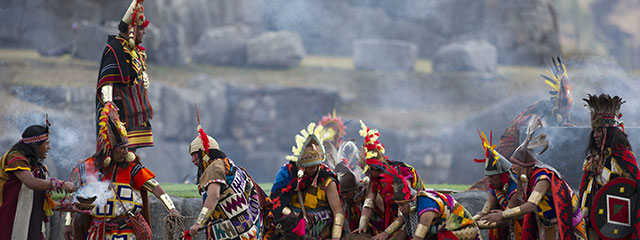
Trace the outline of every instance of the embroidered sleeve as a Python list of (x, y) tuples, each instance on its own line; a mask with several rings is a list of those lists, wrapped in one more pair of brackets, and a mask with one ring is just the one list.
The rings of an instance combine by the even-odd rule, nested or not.
[(138, 169), (133, 169), (138, 171), (137, 172), (133, 177), (132, 184), (133, 187), (137, 189), (141, 189), (144, 183), (153, 178), (155, 178), (155, 174), (150, 170), (146, 168), (140, 164), (138, 164), (133, 168), (140, 168)]
[(214, 183), (219, 183), (223, 185), (227, 185), (226, 180), (227, 170), (226, 172), (225, 164), (222, 160), (218, 159), (214, 159), (211, 163), (204, 171), (199, 180), (199, 189), (206, 189), (209, 184)]
[(27, 171), (31, 171), (31, 167), (28, 160), (27, 160), (25, 156), (17, 152), (14, 152), (7, 156), (7, 162), (4, 171), (7, 172), (23, 170)]
[(430, 211), (436, 212), (439, 216), (440, 215), (443, 209), (443, 204), (436, 201), (435, 200), (428, 197), (418, 197), (417, 206), (418, 212), (418, 216), (419, 216), (425, 212)]

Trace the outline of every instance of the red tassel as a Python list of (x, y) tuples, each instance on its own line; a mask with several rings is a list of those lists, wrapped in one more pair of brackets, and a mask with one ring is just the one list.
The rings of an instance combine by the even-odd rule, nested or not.
[(474, 159), (474, 162), (481, 163), (483, 163), (487, 160), (483, 159)]
[(298, 223), (295, 228), (294, 228), (292, 232), (298, 236), (305, 236), (306, 234), (306, 222), (304, 218), (302, 218)]
[(183, 233), (183, 239), (188, 240), (192, 240), (192, 236), (190, 235), (189, 230), (185, 230)]

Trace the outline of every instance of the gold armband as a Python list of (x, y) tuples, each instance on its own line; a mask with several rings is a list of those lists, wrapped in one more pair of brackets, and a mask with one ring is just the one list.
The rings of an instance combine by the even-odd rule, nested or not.
[(162, 203), (168, 212), (169, 211), (173, 209), (177, 209), (176, 208), (173, 202), (170, 197), (167, 193), (165, 193), (160, 196), (160, 199)]
[(281, 212), (282, 214), (282, 215), (286, 216), (290, 215), (292, 211), (291, 210), (290, 208), (286, 207), (284, 207)]
[(528, 202), (532, 203), (537, 206), (539, 206), (538, 205), (542, 199), (544, 195), (537, 191), (533, 191), (527, 201)]
[(493, 202), (491, 202), (488, 200), (486, 201), (481, 211), (481, 213), (487, 214), (490, 213), (493, 206), (492, 207), (493, 203), (492, 205)]
[(359, 228), (364, 229), (366, 229), (368, 227), (369, 221), (369, 217), (367, 216), (362, 215), (360, 218), (359, 224)]
[(154, 178), (148, 180), (143, 184), (142, 188), (150, 192), (153, 192), (153, 189), (157, 186), (159, 186), (159, 184)]
[(417, 227), (414, 234), (415, 237), (423, 238), (424, 239), (429, 229), (428, 227), (420, 223)]
[(107, 102), (111, 101), (112, 103), (113, 99), (113, 86), (111, 85), (106, 85), (101, 88), (101, 90), (102, 98), (103, 102)]
[(206, 221), (207, 221), (209, 217), (212, 213), (212, 210), (206, 207), (203, 207), (196, 221), (194, 222), (199, 224), (202, 226), (204, 226)]
[(397, 218), (383, 231), (386, 233), (390, 235), (394, 233), (397, 229), (401, 227), (401, 223), (399, 222), (399, 218)]
[(502, 212), (502, 214), (503, 218), (508, 219), (521, 216), (521, 211), (520, 207), (516, 207), (514, 208), (510, 208)]
[(369, 198), (365, 199), (363, 207), (364, 208), (368, 208), (373, 209), (374, 207), (373, 199)]
[(67, 212), (65, 215), (65, 226), (71, 226), (72, 224), (72, 217), (70, 212)]
[(335, 215), (332, 233), (332, 238), (335, 239), (340, 239), (341, 237), (342, 232), (345, 218), (343, 214), (339, 213)]

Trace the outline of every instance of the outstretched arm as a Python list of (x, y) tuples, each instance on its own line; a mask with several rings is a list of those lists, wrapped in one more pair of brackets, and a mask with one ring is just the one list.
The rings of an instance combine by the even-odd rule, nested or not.
[(547, 179), (540, 179), (536, 184), (533, 191), (529, 197), (527, 202), (517, 207), (511, 208), (504, 211), (497, 210), (493, 210), (492, 213), (487, 215), (480, 219), (486, 220), (492, 222), (498, 222), (505, 219), (510, 219), (520, 217), (537, 211), (537, 207), (542, 198), (550, 188), (550, 181)]
[(325, 190), (326, 192), (329, 204), (334, 216), (334, 220), (331, 238), (334, 239), (340, 239), (341, 237), (343, 227), (344, 223), (344, 216), (339, 194), (337, 190), (336, 183), (333, 181), (331, 181)]
[(196, 236), (198, 231), (206, 222), (211, 214), (212, 214), (213, 210), (218, 203), (220, 195), (221, 183), (212, 183), (207, 186), (207, 196), (204, 202), (203, 207), (195, 223), (190, 227), (189, 231), (191, 236)]
[(74, 184), (70, 182), (52, 179), (53, 180), (47, 180), (34, 177), (31, 172), (24, 170), (18, 170), (16, 171), (12, 171), (17, 178), (26, 186), (30, 189), (37, 190), (54, 190), (58, 188), (67, 192), (73, 192), (77, 189)]
[(372, 190), (372, 185), (369, 185), (366, 191), (364, 204), (363, 205), (358, 229), (354, 230), (353, 233), (362, 233), (366, 232), (368, 226), (370, 215), (371, 217), (374, 205), (375, 194)]

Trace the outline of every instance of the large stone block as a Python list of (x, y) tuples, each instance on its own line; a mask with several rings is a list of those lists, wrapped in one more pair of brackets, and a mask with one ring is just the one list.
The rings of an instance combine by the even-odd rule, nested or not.
[(229, 26), (227, 27), (217, 28), (206, 31), (199, 39), (192, 52), (192, 58), (196, 63), (216, 65), (218, 64), (229, 65), (242, 65), (246, 64), (247, 54), (248, 29), (242, 26)]
[(482, 40), (469, 40), (471, 41), (457, 42), (444, 46), (438, 50), (433, 58), (433, 72), (440, 72), (463, 71), (486, 72), (495, 72), (497, 65), (497, 52), (495, 47), (486, 41)]
[(106, 45), (108, 35), (112, 35), (117, 34), (117, 28), (103, 26), (89, 21), (82, 21), (78, 26), (78, 28), (74, 36), (73, 43), (71, 48), (72, 56), (76, 58), (98, 61), (101, 61), (101, 55)]
[(354, 65), (357, 69), (368, 70), (379, 70), (402, 71), (413, 71), (415, 68), (415, 64), (417, 57), (417, 46), (413, 43), (397, 40), (366, 39), (364, 40), (358, 40), (354, 42), (354, 58), (353, 56)]
[(291, 68), (299, 65), (305, 55), (305, 50), (300, 36), (296, 33), (284, 31), (279, 32), (271, 32), (265, 33), (253, 39), (249, 40), (247, 48), (248, 65), (261, 67), (274, 68)]

